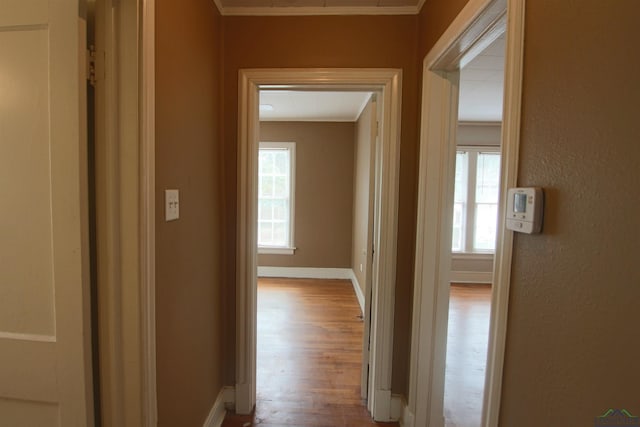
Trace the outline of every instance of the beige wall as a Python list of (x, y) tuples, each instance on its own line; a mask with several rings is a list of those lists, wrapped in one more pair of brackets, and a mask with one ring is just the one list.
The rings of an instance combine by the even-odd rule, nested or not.
[[(527, 1), (525, 33), (524, 72), (519, 185), (539, 185), (545, 188), (546, 201), (543, 234), (515, 236), (500, 422), (502, 426), (541, 426), (594, 425), (594, 418), (609, 408), (626, 408), (636, 415), (640, 413), (637, 385), (640, 381), (637, 305), (640, 300), (640, 272), (637, 268), (640, 240), (638, 225), (640, 202), (637, 184), (640, 180), (640, 110), (638, 102), (640, 95), (640, 56), (635, 42), (640, 36), (637, 19), (640, 14), (640, 3), (634, 0), (618, 0), (607, 2), (584, 0), (577, 4), (552, 0)], [(431, 0), (423, 8), (420, 40), (427, 40), (420, 52), (424, 55), (436, 39), (433, 29), (439, 34), (454, 17), (452, 2)]]
[[(221, 291), (221, 212), (222, 208), (220, 139), (221, 19), (213, 2), (208, 0), (157, 0), (156, 5), (156, 284), (158, 415), (158, 426), (202, 426), (222, 386)], [(164, 191), (167, 187), (180, 189), (180, 220), (164, 222)]]
[(353, 185), (353, 212), (351, 266), (360, 287), (364, 294), (367, 277), (368, 267), (370, 263), (369, 214), (373, 209), (370, 193), (373, 181), (371, 162), (375, 155), (375, 137), (372, 131), (376, 121), (374, 103), (370, 100), (361, 113), (356, 124), (355, 135)]
[(460, 123), (457, 128), (456, 139), (457, 145), (470, 146), (499, 146), (501, 142), (501, 123), (486, 123), (480, 122), (472, 123), (468, 122), (466, 123)]
[(638, 49), (640, 2), (633, 0), (581, 0), (577, 10), (570, 2), (537, 0), (527, 2), (519, 184), (544, 186), (546, 200), (543, 234), (537, 236), (515, 235), (501, 419), (501, 425), (535, 426), (593, 425), (595, 417), (609, 408), (625, 408), (639, 416), (640, 353), (638, 305), (640, 301), (640, 272), (638, 265), (640, 250), (639, 220), (640, 216), (640, 120), (640, 53)]
[(415, 238), (417, 147), (417, 114), (418, 100), (416, 48), (417, 44), (417, 16), (335, 16), (287, 17), (239, 17), (229, 16), (224, 18), (224, 130), (225, 220), (224, 281), (226, 285), (224, 290), (225, 330), (225, 384), (233, 384), (235, 367), (235, 287), (236, 249), (237, 159), (236, 155), (238, 118), (238, 70), (242, 68), (281, 67), (389, 67), (402, 69), (402, 109), (398, 239), (396, 289), (396, 306), (394, 322), (394, 347), (392, 389), (398, 393), (407, 393), (411, 316), (413, 271)]
[(263, 254), (258, 256), (258, 266), (337, 268), (349, 268), (351, 264), (354, 137), (354, 122), (261, 122), (260, 127), (260, 140), (266, 142), (296, 142), (295, 213), (295, 253), (291, 255), (272, 255)]

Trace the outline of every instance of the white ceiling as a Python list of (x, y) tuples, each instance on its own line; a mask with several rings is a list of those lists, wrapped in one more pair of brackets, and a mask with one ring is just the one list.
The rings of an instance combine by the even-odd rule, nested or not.
[[(259, 120), (266, 121), (356, 121), (371, 93), (367, 92), (294, 91), (288, 90), (261, 90), (260, 95), (260, 104), (273, 106), (272, 110), (268, 111), (261, 108)], [(502, 106), (504, 79), (504, 55), (505, 39), (503, 34), (461, 70), (460, 79), (459, 120), (466, 122), (500, 122), (502, 118)]]
[[(352, 122), (357, 120), (372, 92), (338, 92), (320, 91), (260, 90), (260, 121), (325, 121)], [(272, 106), (274, 110), (270, 110), (264, 106)]]
[(504, 61), (505, 39), (504, 33), (463, 68), (460, 75), (459, 120), (477, 122), (498, 122), (502, 120), (502, 109), (504, 78)]

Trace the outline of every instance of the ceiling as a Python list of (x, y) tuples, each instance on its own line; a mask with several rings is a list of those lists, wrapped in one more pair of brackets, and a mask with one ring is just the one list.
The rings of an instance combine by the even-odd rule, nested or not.
[(425, 0), (214, 0), (220, 11), (224, 15), (338, 15), (361, 14), (417, 14)]
[[(356, 121), (371, 93), (366, 92), (293, 91), (289, 90), (260, 90), (260, 120), (265, 121)], [(503, 34), (471, 61), (460, 72), (459, 122), (500, 122), (502, 118), (502, 111), (505, 39)], [(272, 107), (267, 110), (265, 106)]]
[(260, 90), (260, 121), (324, 121), (353, 122), (357, 120), (372, 92), (341, 92), (319, 91)]
[(459, 121), (482, 122), (498, 122), (502, 120), (502, 113), (504, 78), (504, 64), (505, 38), (504, 33), (462, 69), (460, 74)]

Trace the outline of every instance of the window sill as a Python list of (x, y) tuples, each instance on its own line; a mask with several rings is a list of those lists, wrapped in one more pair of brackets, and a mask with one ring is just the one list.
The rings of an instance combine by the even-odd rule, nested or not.
[(267, 254), (288, 255), (293, 255), (296, 249), (295, 247), (258, 247), (258, 254)]
[(452, 252), (452, 259), (457, 260), (475, 259), (478, 260), (482, 259), (487, 260), (493, 260), (494, 256), (494, 253), (482, 252), (471, 253), (459, 252)]

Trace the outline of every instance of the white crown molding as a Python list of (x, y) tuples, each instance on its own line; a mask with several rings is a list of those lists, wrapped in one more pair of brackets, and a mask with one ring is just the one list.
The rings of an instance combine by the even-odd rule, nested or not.
[(415, 6), (406, 6), (386, 7), (368, 6), (366, 7), (222, 7), (221, 12), (222, 16), (335, 16), (358, 15), (416, 15), (419, 9)]
[(224, 7), (221, 0), (212, 0), (222, 16), (331, 16), (376, 15), (416, 15), (420, 13), (425, 0), (420, 0), (416, 6), (366, 6), (362, 7), (346, 6), (312, 7)]

